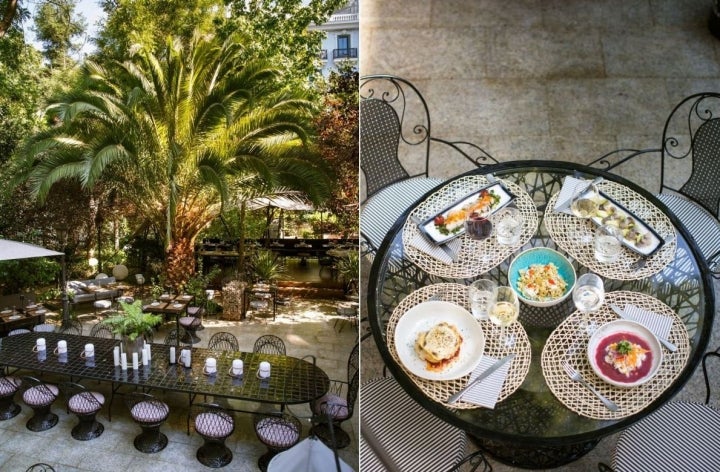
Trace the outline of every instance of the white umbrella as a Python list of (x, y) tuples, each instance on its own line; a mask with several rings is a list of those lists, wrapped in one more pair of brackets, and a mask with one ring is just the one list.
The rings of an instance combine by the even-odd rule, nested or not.
[[(338, 470), (336, 462), (335, 453), (321, 441), (313, 437), (308, 437), (291, 448), (278, 454), (273, 457), (268, 466), (267, 472), (337, 472)], [(340, 468), (340, 472), (353, 472), (355, 470), (342, 460), (338, 458), (338, 463)]]

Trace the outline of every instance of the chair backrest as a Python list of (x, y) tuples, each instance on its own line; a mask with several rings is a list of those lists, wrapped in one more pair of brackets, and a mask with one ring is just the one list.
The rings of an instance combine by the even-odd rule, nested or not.
[(100, 322), (93, 326), (90, 332), (90, 336), (95, 337), (113, 339), (115, 338), (115, 335), (110, 327), (104, 323)]
[(352, 377), (358, 372), (359, 368), (359, 342), (353, 348), (348, 358), (347, 375), (348, 373), (348, 382), (351, 382)]
[(58, 329), (59, 333), (67, 334), (82, 335), (83, 333), (83, 326), (81, 322), (77, 320), (70, 320), (65, 322)]
[[(361, 78), (360, 87), (360, 164), (363, 171), (366, 185), (366, 199), (381, 189), (393, 183), (411, 176), (428, 175), (430, 136), (430, 121), (426, 102), (417, 89), (409, 82), (401, 78), (387, 75), (370, 75)], [(405, 147), (419, 150), (422, 157), (417, 165), (416, 171), (408, 172), (401, 162), (400, 156)]]
[(256, 340), (252, 352), (269, 354), (286, 355), (286, 350), (284, 342), (281, 338), (274, 335), (263, 335)]
[(56, 388), (51, 389), (46, 383), (41, 380), (31, 376), (22, 376), (21, 387), (24, 393), (25, 392), (30, 389), (34, 389), (34, 396), (36, 397), (33, 404), (51, 404), (58, 397), (58, 392)]
[[(171, 328), (166, 335), (163, 341), (164, 344), (169, 345), (176, 345), (178, 341), (178, 335), (182, 339), (186, 336), (186, 330), (181, 327), (178, 334), (178, 328)], [(188, 343), (182, 343), (181, 340), (181, 344), (186, 344)]]
[[(663, 131), (662, 146), (663, 161), (661, 183), (664, 189), (678, 192), (692, 199), (706, 209), (717, 218), (720, 216), (720, 146), (720, 93), (698, 93), (690, 96), (681, 101), (673, 110), (667, 120)], [(689, 161), (689, 165), (681, 166), (690, 171), (689, 175), (678, 168), (677, 161)]]
[(208, 342), (208, 349), (215, 349), (235, 351), (239, 351), (239, 343), (236, 337), (232, 333), (226, 332), (219, 332), (212, 335)]

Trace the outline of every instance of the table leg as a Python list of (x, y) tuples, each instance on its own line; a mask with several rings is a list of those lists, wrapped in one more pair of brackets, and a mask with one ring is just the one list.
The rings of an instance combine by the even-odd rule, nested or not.
[(556, 446), (525, 446), (513, 443), (487, 439), (469, 435), (472, 441), (482, 450), (500, 462), (511, 466), (529, 469), (549, 469), (556, 468), (569, 463), (575, 461), (589, 452), (599, 443), (600, 439), (579, 443)]

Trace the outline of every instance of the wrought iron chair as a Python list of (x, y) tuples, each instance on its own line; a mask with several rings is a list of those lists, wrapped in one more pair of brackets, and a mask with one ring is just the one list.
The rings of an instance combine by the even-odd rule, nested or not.
[(2, 376), (0, 379), (0, 420), (7, 420), (13, 418), (21, 411), (21, 407), (15, 402), (14, 397), (21, 384), (21, 380), (13, 376)]
[(178, 344), (178, 335), (180, 338), (180, 344), (188, 345), (191, 346), (191, 345), (182, 341), (187, 338), (185, 337), (186, 331), (181, 327), (179, 328), (180, 332), (178, 333), (178, 328), (171, 328), (166, 335), (163, 341), (163, 344), (168, 345), (174, 345)]
[(720, 410), (710, 405), (711, 385), (707, 365), (708, 358), (720, 359), (720, 347), (717, 351), (706, 352), (702, 359), (703, 376), (705, 381), (706, 393), (705, 403), (681, 401), (670, 401), (640, 421), (623, 430), (618, 438), (611, 467), (603, 463), (598, 463), (598, 468), (601, 472), (650, 471), (672, 470), (703, 471), (717, 470), (720, 463)]
[(286, 355), (286, 348), (283, 340), (277, 336), (273, 335), (262, 335), (254, 342), (253, 352), (260, 353), (282, 355)]
[(310, 404), (311, 411), (315, 417), (323, 419), (327, 418), (327, 421), (321, 421), (310, 429), (310, 434), (315, 435), (330, 447), (343, 448), (348, 446), (350, 442), (350, 436), (340, 427), (341, 423), (351, 418), (354, 411), (359, 389), (359, 371), (356, 371), (350, 381), (332, 380), (330, 390), (324, 395)]
[(33, 416), (27, 421), (26, 425), (27, 429), (36, 432), (44, 431), (52, 428), (58, 423), (58, 416), (51, 411), (51, 406), (59, 395), (59, 390), (56, 385), (48, 384), (34, 377), (26, 376), (22, 378), (22, 385), (23, 391), (22, 396), (23, 400), (34, 412)]
[(167, 436), (160, 431), (160, 427), (166, 420), (169, 414), (169, 406), (165, 403), (159, 400), (150, 394), (139, 392), (131, 392), (125, 396), (125, 401), (127, 406), (134, 421), (141, 427), (142, 432), (134, 438), (134, 445), (137, 450), (146, 453), (155, 453), (161, 451), (167, 446), (168, 440)]
[(100, 392), (87, 390), (83, 385), (71, 382), (60, 383), (60, 389), (67, 399), (67, 410), (78, 417), (79, 423), (71, 429), (71, 434), (74, 439), (84, 441), (93, 439), (98, 437), (104, 432), (104, 425), (96, 420), (96, 415), (101, 409), (105, 401), (104, 395)]
[(32, 332), (28, 329), (24, 328), (18, 328), (11, 330), (8, 334), (8, 336), (11, 336), (24, 334)]
[(234, 351), (239, 351), (239, 344), (238, 340), (232, 333), (226, 332), (217, 332), (211, 336), (208, 342), (208, 349), (214, 349)]
[(92, 337), (115, 339), (115, 335), (110, 327), (104, 323), (101, 322), (96, 324), (91, 328), (90, 335)]
[[(388, 75), (371, 75), (360, 78), (360, 163), (365, 184), (365, 194), (361, 209), (361, 245), (364, 254), (374, 254), (382, 240), (401, 213), (419, 198), (445, 179), (431, 177), (431, 147), (438, 160), (446, 161), (448, 149), (453, 154), (458, 154), (474, 167), (498, 162), (492, 156), (474, 144), (463, 141), (452, 142), (433, 136), (431, 132), (430, 115), (425, 100), (416, 87), (404, 79)], [(441, 145), (447, 149), (439, 149), (435, 144)]]
[(201, 403), (192, 406), (191, 414), (196, 431), (204, 440), (204, 444), (198, 449), (196, 456), (199, 462), (208, 467), (217, 468), (224, 467), (232, 461), (233, 456), (231, 451), (225, 444), (225, 440), (233, 433), (235, 425), (233, 417), (223, 408), (216, 404)]
[(83, 327), (82, 323), (78, 320), (70, 320), (62, 324), (58, 329), (58, 333), (66, 334), (81, 335), (83, 334)]
[(720, 179), (720, 93), (700, 93), (686, 97), (671, 111), (663, 129), (661, 148), (644, 150), (624, 149), (613, 151), (591, 162), (591, 165), (622, 174), (624, 170), (633, 166), (654, 164), (649, 159), (659, 154), (659, 187), (657, 196), (672, 212), (688, 230), (700, 249), (715, 278), (720, 278), (720, 238), (716, 237), (720, 230), (720, 187), (718, 183)]
[(26, 472), (55, 472), (55, 470), (51, 465), (44, 463), (37, 463), (32, 465), (26, 469)]
[(364, 470), (372, 471), (389, 470), (428, 470), (445, 471), (454, 470), (491, 471), (492, 468), (480, 450), (463, 458), (468, 440), (465, 432), (443, 421), (426, 410), (410, 397), (392, 377), (382, 377), (365, 382), (362, 387), (363, 399), (361, 421), (360, 458)]
[(188, 344), (194, 344), (200, 342), (201, 340), (196, 334), (196, 332), (201, 325), (201, 319), (197, 317), (191, 316), (182, 316), (178, 321), (181, 327), (184, 329), (185, 333), (181, 338), (181, 342)]
[(300, 420), (294, 416), (286, 413), (277, 415), (269, 414), (258, 414), (253, 415), (253, 422), (255, 431), (259, 441), (263, 443), (269, 450), (258, 459), (258, 466), (262, 472), (267, 470), (270, 460), (277, 454), (292, 447), (299, 442), (301, 436), (302, 428)]
[(48, 323), (43, 323), (34, 326), (33, 329), (34, 332), (55, 332), (56, 326), (56, 325)]

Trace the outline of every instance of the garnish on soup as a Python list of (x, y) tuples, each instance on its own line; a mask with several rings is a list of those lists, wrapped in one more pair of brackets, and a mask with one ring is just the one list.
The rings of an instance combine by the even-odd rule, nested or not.
[(604, 360), (616, 370), (627, 377), (629, 377), (637, 370), (641, 369), (643, 364), (648, 358), (647, 354), (649, 350), (642, 347), (639, 343), (635, 343), (625, 338), (616, 342), (610, 343), (605, 349), (605, 355)]

